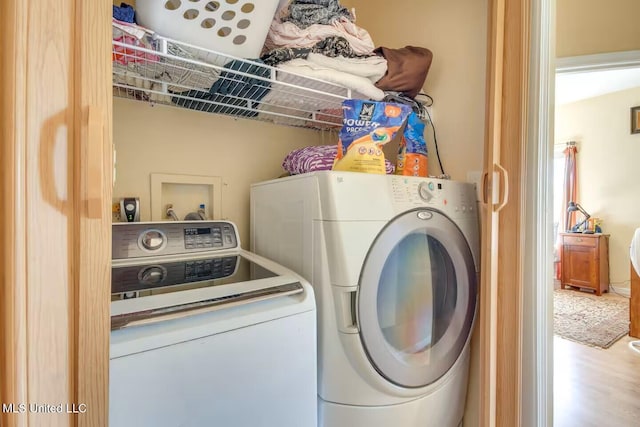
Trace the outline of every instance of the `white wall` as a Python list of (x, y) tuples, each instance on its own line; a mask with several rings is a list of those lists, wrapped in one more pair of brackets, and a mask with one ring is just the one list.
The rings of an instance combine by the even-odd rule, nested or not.
[(556, 143), (573, 140), (578, 142), (577, 166), (578, 170), (578, 201), (592, 217), (600, 217), (603, 221), (603, 232), (610, 235), (610, 282), (616, 287), (628, 287), (630, 278), (629, 259), (629, 246), (635, 229), (640, 227), (640, 181), (638, 173), (640, 154), (640, 134), (630, 134), (630, 107), (640, 106), (640, 87), (633, 89), (614, 93), (556, 107), (556, 122), (555, 139)]

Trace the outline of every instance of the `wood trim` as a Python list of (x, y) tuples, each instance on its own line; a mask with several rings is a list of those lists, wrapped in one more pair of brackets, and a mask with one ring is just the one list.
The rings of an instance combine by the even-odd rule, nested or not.
[(507, 1), (505, 13), (505, 41), (504, 64), (502, 133), (500, 163), (509, 171), (512, 181), (509, 191), (509, 203), (500, 214), (498, 245), (500, 262), (498, 272), (498, 324), (503, 326), (498, 329), (497, 346), (498, 369), (497, 374), (497, 398), (498, 406), (495, 425), (514, 427), (521, 425), (522, 385), (522, 337), (523, 333), (522, 304), (522, 294), (524, 254), (524, 231), (523, 222), (525, 202), (526, 184), (523, 164), (526, 150), (527, 132), (529, 72), (530, 20), (531, 1)]
[[(522, 357), (523, 311), (522, 296), (524, 249), (522, 218), (524, 213), (526, 184), (523, 167), (525, 156), (528, 109), (530, 21), (531, 1), (491, 0), (490, 4), (487, 118), (488, 126), (485, 145), (485, 171), (493, 171), (495, 164), (501, 164), (512, 179), (508, 188), (508, 202), (499, 213), (487, 208), (483, 222), (483, 261), (481, 305), (481, 384), (480, 425), (514, 427), (522, 425)], [(494, 185), (489, 185), (490, 191), (494, 191)]]
[(501, 132), (503, 72), (502, 55), (504, 40), (504, 19), (505, 5), (504, 0), (489, 0), (488, 26), (489, 30), (488, 47), (487, 94), (486, 115), (487, 127), (485, 131), (485, 159), (484, 171), (487, 181), (485, 186), (486, 196), (483, 210), (481, 248), (482, 258), (479, 319), (480, 323), (480, 382), (479, 425), (485, 427), (495, 427), (497, 400), (497, 340), (497, 282), (498, 258), (490, 255), (497, 252), (498, 213), (494, 211), (492, 202), (494, 198), (493, 171), (495, 161), (499, 159)]
[(76, 211), (82, 213), (78, 217), (76, 254), (78, 275), (74, 286), (77, 305), (77, 342), (75, 361), (77, 366), (76, 393), (78, 403), (86, 405), (87, 412), (78, 417), (78, 426), (108, 426), (108, 380), (109, 356), (111, 263), (111, 243), (112, 149), (111, 37), (111, 5), (106, 2), (93, 2), (77, 1), (75, 45), (76, 58), (75, 71), (77, 76), (75, 90), (75, 124), (78, 137), (75, 153), (75, 173), (79, 178), (76, 183), (77, 187)]
[[(25, 189), (26, 148), (24, 131), (26, 127), (25, 105), (26, 84), (27, 44), (26, 30), (27, 26), (27, 2), (13, 1), (1, 1), (0, 7), (0, 91), (2, 95), (0, 103), (0, 151), (0, 183), (1, 187), (0, 204), (0, 256), (2, 272), (0, 282), (0, 403), (22, 402), (27, 400), (27, 374), (26, 247), (17, 237), (26, 234), (25, 216), (26, 204), (25, 195), (19, 189)], [(7, 413), (0, 413), (0, 426), (12, 427), (18, 424), (16, 418)]]

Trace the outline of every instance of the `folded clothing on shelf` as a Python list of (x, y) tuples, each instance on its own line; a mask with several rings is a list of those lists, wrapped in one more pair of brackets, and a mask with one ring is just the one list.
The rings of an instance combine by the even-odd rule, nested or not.
[(383, 57), (387, 60), (387, 72), (376, 84), (377, 88), (387, 91), (395, 91), (403, 93), (411, 98), (415, 98), (422, 88), (424, 84), (432, 61), (433, 55), (430, 50), (422, 47), (407, 46), (399, 49), (394, 49), (383, 47), (376, 48), (375, 52)]
[[(138, 25), (126, 23), (113, 19), (112, 25), (114, 42), (112, 51), (114, 81), (123, 84), (128, 84), (127, 76), (136, 76), (143, 80), (143, 85), (135, 84), (138, 88), (149, 90), (154, 86), (161, 90), (176, 93), (197, 89), (207, 91), (217, 79), (220, 73), (216, 68), (204, 64), (198, 66), (197, 61), (207, 62), (220, 66), (224, 64), (225, 58), (215, 57), (211, 55), (206, 58), (198, 49), (191, 49), (174, 42), (167, 43), (167, 56), (152, 53), (160, 50), (158, 41), (154, 36), (154, 32)], [(186, 63), (185, 59), (190, 61), (187, 68)], [(166, 89), (162, 88), (166, 84)]]
[(371, 37), (367, 31), (359, 27), (353, 23), (343, 18), (333, 22), (329, 25), (318, 24), (314, 24), (304, 29), (300, 28), (292, 22), (282, 22), (277, 19), (273, 20), (264, 45), (264, 52), (284, 47), (309, 48), (313, 46), (317, 43), (327, 38), (336, 36), (345, 38), (353, 50), (358, 54), (372, 54), (375, 46)]
[[(370, 99), (377, 100), (384, 98), (384, 92), (376, 87), (372, 82), (370, 78), (342, 71), (338, 68), (328, 66), (327, 61), (322, 63), (314, 62), (309, 59), (295, 59), (278, 65), (278, 69), (287, 72), (326, 81), (337, 84), (350, 89), (361, 94)], [(364, 65), (361, 70), (367, 71), (370, 65)], [(345, 60), (348, 58), (342, 58), (336, 61)], [(325, 58), (328, 60), (337, 58)]]
[(135, 11), (133, 7), (125, 3), (121, 3), (120, 6), (113, 5), (112, 12), (113, 18), (123, 22), (135, 23)]
[(289, 47), (278, 48), (270, 51), (261, 56), (261, 60), (269, 65), (274, 66), (287, 61), (295, 59), (307, 59), (310, 54), (320, 54), (327, 57), (334, 58), (365, 59), (370, 57), (379, 58), (375, 55), (362, 55), (355, 52), (345, 38), (340, 36), (330, 36), (316, 43), (311, 47), (307, 48)]

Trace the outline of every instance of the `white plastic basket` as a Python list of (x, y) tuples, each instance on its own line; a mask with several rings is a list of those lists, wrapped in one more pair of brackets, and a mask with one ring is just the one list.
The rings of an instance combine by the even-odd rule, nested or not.
[(136, 0), (136, 10), (138, 23), (166, 37), (241, 58), (255, 58), (259, 57), (279, 0)]

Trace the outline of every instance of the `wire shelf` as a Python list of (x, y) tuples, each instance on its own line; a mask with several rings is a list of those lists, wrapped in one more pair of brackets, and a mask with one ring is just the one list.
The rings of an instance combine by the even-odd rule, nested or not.
[[(235, 57), (162, 37), (152, 33), (146, 33), (144, 37), (137, 38), (119, 31), (120, 36), (113, 39), (113, 96), (242, 118), (254, 119), (283, 125), (316, 129), (334, 129), (342, 126), (342, 101), (351, 98), (366, 99), (364, 95), (339, 85), (285, 71), (254, 61)], [(114, 23), (114, 36), (118, 30)]]

